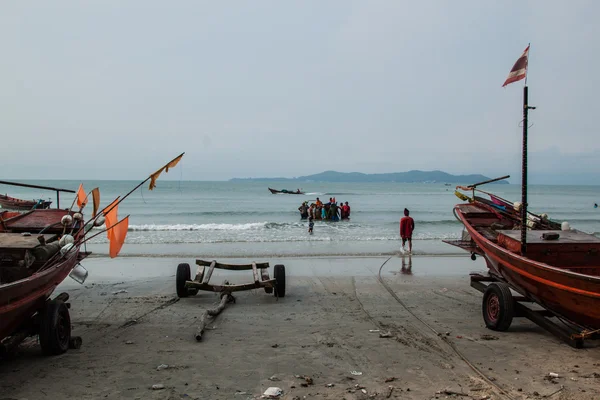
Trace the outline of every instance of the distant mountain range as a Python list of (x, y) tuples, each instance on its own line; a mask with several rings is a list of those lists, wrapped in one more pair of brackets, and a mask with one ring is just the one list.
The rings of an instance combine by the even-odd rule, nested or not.
[[(231, 181), (275, 181), (298, 182), (387, 182), (410, 183), (451, 183), (470, 184), (489, 180), (490, 178), (480, 174), (460, 175), (454, 175), (441, 171), (427, 171), (411, 170), (413, 171), (404, 172), (373, 174), (367, 174), (356, 172), (347, 173), (332, 171), (326, 171), (318, 174), (289, 178), (277, 177), (279, 178), (235, 178), (229, 180)], [(495, 183), (508, 184), (508, 181), (504, 180)]]

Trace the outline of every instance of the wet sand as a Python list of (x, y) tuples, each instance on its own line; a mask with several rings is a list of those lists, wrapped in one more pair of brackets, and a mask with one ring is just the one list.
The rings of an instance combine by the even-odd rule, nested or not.
[[(16, 357), (0, 361), (0, 399), (255, 399), (271, 385), (284, 390), (283, 399), (366, 399), (370, 398), (415, 399), (453, 398), (440, 390), (467, 394), (460, 399), (534, 399), (552, 395), (551, 399), (600, 399), (600, 355), (598, 347), (575, 350), (527, 320), (515, 319), (508, 333), (486, 330), (481, 315), (481, 294), (469, 286), (468, 272), (485, 270), (482, 260), (472, 261), (467, 257), (394, 257), (380, 268), (388, 257), (257, 259), (287, 266), (287, 297), (279, 299), (258, 290), (236, 293), (237, 303), (229, 305), (209, 326), (201, 343), (193, 338), (202, 311), (215, 306), (219, 299), (215, 293), (201, 292), (196, 296), (179, 300), (175, 295), (175, 270), (178, 263), (195, 261), (189, 258), (92, 258), (83, 263), (91, 274), (83, 287), (69, 279), (57, 290), (69, 292), (74, 333), (83, 337), (83, 348), (45, 359), (34, 339), (22, 345)], [(212, 281), (246, 282), (252, 278), (249, 271), (230, 273), (216, 270)], [(306, 380), (296, 376), (311, 376), (313, 384), (302, 387)], [(154, 384), (165, 385), (163, 390), (151, 390)], [(559, 375), (558, 379), (548, 380), (550, 371)], [(250, 260), (227, 259), (232, 263)], [(163, 363), (169, 368), (156, 370)]]

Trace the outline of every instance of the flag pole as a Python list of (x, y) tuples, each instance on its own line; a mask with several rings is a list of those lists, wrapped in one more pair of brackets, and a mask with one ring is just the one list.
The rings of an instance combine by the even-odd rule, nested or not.
[(526, 255), (527, 245), (526, 235), (527, 229), (527, 137), (528, 115), (528, 88), (525, 84), (523, 95), (523, 127), (522, 150), (522, 177), (521, 222), (521, 254)]
[[(527, 60), (525, 76), (525, 83), (523, 93), (523, 127), (522, 150), (522, 195), (521, 204), (522, 202), (521, 211), (521, 254), (526, 256), (527, 248), (527, 239), (526, 239), (528, 215), (527, 208), (528, 208), (527, 197), (527, 157), (528, 151), (527, 147), (528, 143), (528, 110), (536, 108), (528, 106), (528, 97), (527, 74), (528, 62)], [(528, 52), (530, 49), (530, 44), (528, 44)]]
[[(102, 210), (103, 213), (107, 213), (111, 211), (113, 208), (117, 206), (131, 194), (144, 184), (153, 177), (152, 176), (151, 174), (150, 176), (144, 180), (136, 186), (126, 194), (114, 205), (109, 209), (105, 211), (106, 210)], [(186, 153), (184, 152), (170, 161), (165, 166), (169, 165), (172, 162), (178, 158), (183, 156)]]

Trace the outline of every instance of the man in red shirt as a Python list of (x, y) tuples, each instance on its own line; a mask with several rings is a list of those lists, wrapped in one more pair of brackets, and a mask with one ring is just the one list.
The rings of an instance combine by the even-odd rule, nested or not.
[(406, 241), (408, 241), (409, 248), (409, 252), (413, 251), (412, 250), (412, 233), (415, 226), (414, 221), (409, 215), (409, 210), (405, 208), (404, 211), (404, 217), (400, 221), (400, 234), (402, 241), (402, 248), (403, 252)]

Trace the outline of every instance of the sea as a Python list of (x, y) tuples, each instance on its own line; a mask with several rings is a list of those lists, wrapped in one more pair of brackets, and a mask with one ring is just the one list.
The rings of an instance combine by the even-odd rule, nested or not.
[[(454, 194), (454, 185), (449, 186), (443, 183), (345, 183), (232, 181), (228, 182), (178, 181), (159, 179), (156, 188), (150, 192), (146, 183), (128, 196), (118, 207), (119, 218), (130, 215), (128, 234), (120, 256), (173, 257), (286, 257), (351, 255), (356, 256), (393, 255), (400, 251), (399, 221), (407, 207), (416, 224), (413, 239), (413, 255), (444, 255), (465, 254), (462, 250), (446, 244), (443, 240), (461, 238), (462, 226), (453, 215), (453, 206), (461, 201)], [(568, 221), (571, 227), (600, 236), (600, 208), (594, 208), (594, 203), (600, 203), (600, 186), (529, 185), (529, 210), (538, 213), (547, 213), (551, 219), (559, 222)], [(348, 202), (351, 207), (351, 220), (335, 222), (316, 221), (313, 234), (309, 235), (307, 221), (301, 220), (298, 208), (304, 201), (312, 202), (319, 198), (326, 203), (333, 196), (337, 202)], [(73, 181), (37, 180), (19, 182), (76, 190), (81, 182), (87, 192), (96, 186), (100, 188), (102, 206), (106, 206), (118, 196), (123, 196), (140, 183), (132, 181)], [(52, 207), (56, 207), (56, 193), (41, 190), (0, 185), (0, 193), (23, 199), (45, 198), (53, 200)], [(489, 184), (483, 189), (511, 201), (520, 201), (521, 185)], [(104, 233), (86, 243), (88, 250), (101, 257), (108, 256), (108, 241)], [(271, 194), (267, 188), (296, 190), (299, 184), (304, 195)], [(70, 207), (75, 194), (63, 193), (60, 200), (60, 208)], [(84, 216), (91, 216), (91, 203), (84, 210)]]

